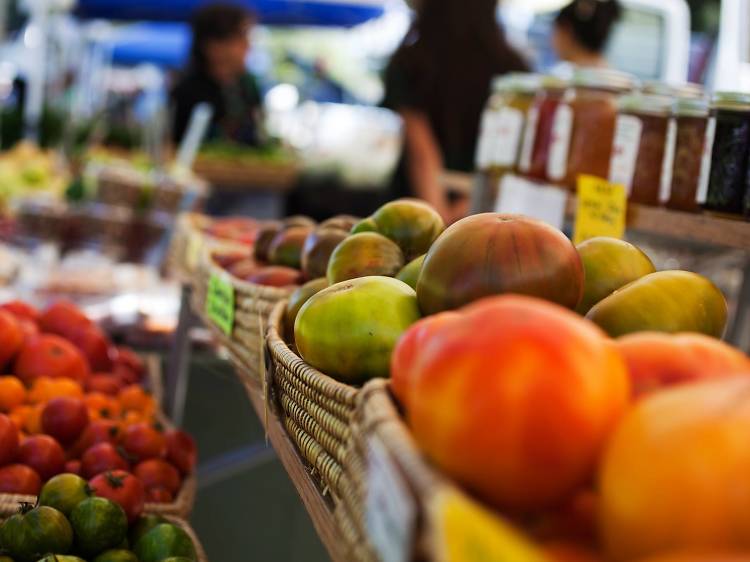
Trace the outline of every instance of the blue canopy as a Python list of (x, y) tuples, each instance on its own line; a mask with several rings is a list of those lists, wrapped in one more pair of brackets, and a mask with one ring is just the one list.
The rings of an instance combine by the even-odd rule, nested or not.
[[(235, 3), (248, 7), (258, 15), (261, 23), (268, 25), (300, 25), (349, 27), (360, 24), (383, 15), (384, 9), (379, 2), (336, 0), (234, 0)], [(96, 18), (116, 20), (175, 21), (187, 21), (196, 8), (212, 2), (210, 0), (77, 0), (76, 15), (82, 18)]]
[(112, 63), (120, 65), (135, 65), (145, 63), (151, 63), (161, 67), (172, 68), (183, 68), (187, 62), (191, 41), (191, 32), (189, 26), (183, 23), (142, 23), (121, 27), (110, 40), (106, 42), (112, 49)]

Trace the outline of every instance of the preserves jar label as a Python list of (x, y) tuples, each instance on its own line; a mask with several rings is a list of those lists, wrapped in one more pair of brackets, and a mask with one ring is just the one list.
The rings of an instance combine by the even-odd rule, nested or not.
[(712, 162), (713, 149), (715, 138), (717, 124), (715, 116), (708, 119), (701, 162), (700, 173), (696, 198), (696, 202), (701, 205), (706, 203), (708, 192)]
[(677, 124), (676, 119), (670, 117), (667, 130), (664, 159), (663, 164), (660, 185), (659, 199), (660, 203), (665, 203), (670, 200), (671, 192), (671, 187), (673, 176), (673, 171), (676, 151), (677, 131)]
[(548, 562), (546, 556), (528, 539), (506, 521), (482, 507), (462, 494), (449, 488), (443, 488), (432, 498), (428, 507), (430, 518), (434, 525), (431, 557), (438, 562), (478, 562), (501, 561), (526, 562)]
[(222, 274), (212, 274), (209, 279), (206, 301), (206, 315), (225, 335), (231, 336), (234, 325), (235, 301), (234, 288), (230, 281)]
[(620, 115), (617, 119), (610, 165), (610, 182), (624, 186), (628, 195), (631, 191), (640, 144), (643, 127), (642, 121), (637, 117), (629, 115)]
[(552, 130), (552, 135), (547, 166), (547, 176), (554, 181), (558, 181), (564, 179), (567, 173), (567, 165), (573, 125), (574, 114), (572, 108), (566, 104), (562, 104), (556, 109)]
[(622, 239), (626, 228), (627, 196), (624, 185), (611, 183), (604, 179), (593, 176), (582, 175), (577, 178), (577, 206), (574, 227), (574, 241), (576, 245), (588, 239), (601, 236)]
[(522, 112), (516, 109), (510, 108), (503, 108), (499, 113), (496, 119), (493, 143), (493, 148), (492, 165), (506, 168), (514, 166), (517, 161), (522, 133), (524, 117)]
[(566, 209), (569, 192), (559, 187), (546, 185), (534, 182), (513, 174), (506, 174), (500, 181), (497, 201), (495, 207), (495, 212), (503, 214), (511, 214), (524, 215), (547, 223), (561, 231), (564, 226)]
[(539, 111), (537, 107), (531, 107), (527, 113), (523, 139), (519, 164), (520, 171), (525, 173), (530, 170), (539, 119)]
[(387, 450), (378, 437), (372, 435), (368, 441), (368, 482), (366, 504), (366, 524), (370, 539), (382, 562), (407, 562), (412, 559), (412, 548), (416, 519), (416, 504), (398, 469), (391, 460)]
[(477, 145), (476, 160), (476, 165), (479, 170), (484, 170), (488, 168), (491, 162), (492, 136), (493, 122), (495, 112), (491, 110), (485, 110), (482, 116), (480, 128), (480, 137)]

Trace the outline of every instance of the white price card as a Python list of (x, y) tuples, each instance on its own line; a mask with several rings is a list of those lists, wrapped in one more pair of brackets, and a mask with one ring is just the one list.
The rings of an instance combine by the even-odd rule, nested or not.
[(368, 441), (368, 488), (366, 504), (366, 523), (371, 542), (382, 562), (407, 562), (411, 559), (416, 519), (416, 506), (412, 495), (401, 475), (379, 438), (373, 436)]
[(637, 117), (629, 115), (622, 115), (617, 118), (610, 168), (610, 183), (621, 185), (625, 186), (628, 196), (631, 192), (643, 128), (642, 121)]
[(519, 176), (507, 173), (500, 182), (497, 201), (494, 210), (499, 213), (524, 215), (545, 222), (558, 229), (563, 230), (568, 194), (566, 190), (557, 187), (536, 183)]

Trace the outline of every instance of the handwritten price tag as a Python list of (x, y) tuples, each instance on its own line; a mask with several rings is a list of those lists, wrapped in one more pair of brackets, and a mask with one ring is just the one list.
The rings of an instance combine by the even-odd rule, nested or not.
[(478, 505), (473, 501), (456, 491), (441, 491), (435, 497), (430, 506), (430, 516), (435, 523), (434, 551), (436, 562), (551, 562), (533, 544), (508, 523)]
[(234, 325), (234, 303), (235, 305), (234, 290), (232, 284), (221, 275), (211, 275), (208, 287), (206, 303), (206, 314), (216, 326), (220, 328), (225, 335), (231, 336)]
[(574, 230), (574, 242), (577, 244), (591, 238), (602, 236), (617, 238), (622, 238), (625, 233), (626, 223), (627, 201), (626, 189), (623, 185), (613, 184), (603, 179), (592, 176), (581, 175), (578, 179), (578, 195), (576, 216)]

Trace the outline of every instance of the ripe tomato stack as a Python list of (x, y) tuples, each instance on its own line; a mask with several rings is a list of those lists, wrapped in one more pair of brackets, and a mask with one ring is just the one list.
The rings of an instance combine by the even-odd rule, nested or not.
[(139, 516), (145, 502), (170, 503), (179, 492), (184, 478), (193, 471), (197, 459), (194, 440), (184, 432), (161, 427), (157, 401), (140, 385), (145, 373), (144, 363), (132, 350), (115, 346), (101, 329), (71, 303), (57, 302), (41, 312), (20, 301), (0, 305), (0, 369), (7, 374), (0, 376), (0, 493), (36, 495), (44, 482), (61, 473), (73, 473), (86, 478), (95, 492), (120, 504), (131, 519)]

